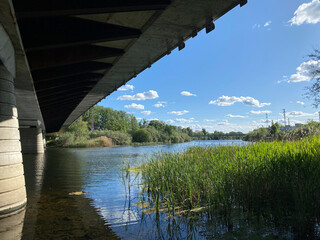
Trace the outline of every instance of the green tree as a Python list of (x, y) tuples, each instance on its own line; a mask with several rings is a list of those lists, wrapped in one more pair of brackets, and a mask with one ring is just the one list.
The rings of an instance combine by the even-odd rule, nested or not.
[(205, 137), (208, 133), (205, 128), (202, 128), (202, 132)]
[(67, 131), (73, 133), (76, 139), (83, 138), (89, 138), (89, 132), (88, 123), (84, 121), (80, 118), (70, 125)]
[(313, 100), (313, 106), (317, 109), (320, 104), (320, 50), (316, 50), (318, 49), (314, 50), (314, 53), (309, 55), (310, 59), (316, 62), (316, 63), (313, 70), (312, 71), (312, 77), (315, 81), (313, 83), (310, 87), (307, 87), (306, 97)]
[(142, 143), (145, 142), (150, 142), (152, 141), (152, 137), (150, 133), (147, 130), (143, 129), (138, 129), (140, 130), (136, 130), (133, 134), (133, 141), (136, 142)]
[(280, 127), (279, 123), (273, 123), (273, 121), (270, 129), (270, 133), (273, 135), (275, 135), (280, 132)]

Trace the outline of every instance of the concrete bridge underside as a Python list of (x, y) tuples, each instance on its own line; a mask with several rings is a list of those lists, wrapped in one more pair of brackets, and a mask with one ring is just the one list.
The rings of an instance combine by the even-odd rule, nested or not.
[(24, 205), (26, 201), (21, 150), (25, 153), (32, 152), (43, 152), (42, 132), (57, 132), (64, 126), (68, 126), (90, 108), (144, 70), (176, 48), (182, 49), (186, 40), (194, 36), (205, 27), (208, 33), (215, 28), (213, 22), (238, 5), (242, 6), (246, 4), (246, 0), (98, 0), (29, 0), (0, 0), (0, 213), (7, 213)]

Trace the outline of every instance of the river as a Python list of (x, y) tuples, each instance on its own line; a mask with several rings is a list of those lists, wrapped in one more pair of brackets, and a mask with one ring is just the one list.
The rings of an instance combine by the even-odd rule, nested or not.
[[(74, 149), (57, 149), (51, 148), (47, 149), (45, 154), (31, 155), (24, 155), (24, 163), (28, 201), (25, 212), (21, 234), (21, 239), (212, 239), (225, 239), (228, 230), (219, 223), (209, 224), (204, 216), (200, 219), (193, 219), (181, 217), (173, 218), (168, 218), (165, 213), (157, 214), (142, 214), (140, 209), (136, 207), (137, 195), (140, 190), (137, 184), (137, 172), (127, 172), (124, 168), (128, 166), (136, 166), (147, 160), (152, 153), (163, 151), (167, 152), (182, 151), (191, 146), (202, 146), (246, 144), (244, 141), (193, 141), (188, 143), (165, 145), (135, 146), (104, 148)], [(265, 234), (264, 229), (258, 228), (257, 233), (262, 230), (261, 235)], [(237, 234), (237, 239), (241, 239), (241, 233)], [(242, 239), (246, 239), (245, 234)]]

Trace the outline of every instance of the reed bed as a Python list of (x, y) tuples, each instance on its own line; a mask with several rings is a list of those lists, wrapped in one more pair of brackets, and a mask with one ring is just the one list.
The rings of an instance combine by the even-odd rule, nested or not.
[(232, 229), (232, 221), (230, 217), (235, 209), (267, 218), (271, 220), (276, 224), (284, 224), (299, 236), (315, 236), (320, 217), (320, 136), (302, 139), (301, 141), (283, 142), (263, 142), (242, 146), (193, 147), (182, 153), (159, 153), (152, 156), (150, 163), (142, 166), (142, 174), (145, 187), (145, 191), (153, 205), (159, 206), (164, 203), (169, 211), (174, 214), (177, 207), (190, 210), (203, 207), (210, 214), (223, 215)]

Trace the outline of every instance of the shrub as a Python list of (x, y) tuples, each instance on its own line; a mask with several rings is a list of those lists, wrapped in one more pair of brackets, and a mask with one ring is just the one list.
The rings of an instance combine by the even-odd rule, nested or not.
[(113, 144), (112, 139), (109, 138), (105, 136), (102, 136), (97, 138), (91, 139), (90, 140), (90, 144), (92, 141), (93, 145), (92, 147), (99, 147), (97, 146), (105, 147), (109, 147), (113, 146)]
[(152, 137), (150, 133), (147, 130), (143, 129), (138, 129), (140, 130), (136, 130), (133, 134), (133, 141), (136, 142), (142, 143), (143, 142), (150, 142), (152, 141)]
[(58, 145), (67, 146), (71, 144), (75, 141), (75, 134), (71, 132), (67, 132), (63, 133), (59, 136), (58, 141)]
[(131, 144), (132, 140), (132, 138), (130, 134), (124, 132), (108, 130), (100, 130), (90, 133), (90, 137), (93, 138), (104, 136), (111, 139), (114, 145), (127, 145)]
[(71, 124), (67, 130), (67, 132), (69, 132), (73, 133), (76, 139), (81, 138), (89, 139), (89, 131), (87, 122), (83, 121), (81, 120), (83, 119), (78, 119), (78, 120)]

